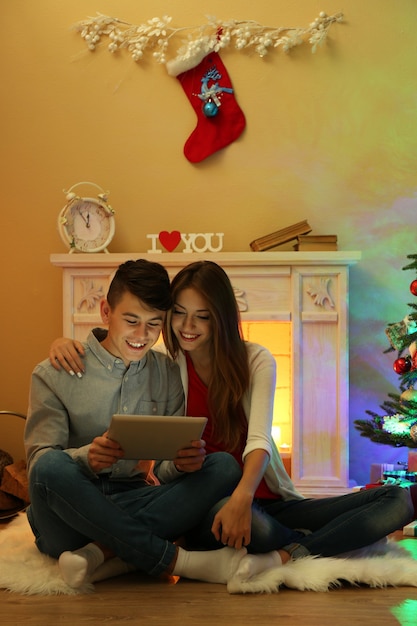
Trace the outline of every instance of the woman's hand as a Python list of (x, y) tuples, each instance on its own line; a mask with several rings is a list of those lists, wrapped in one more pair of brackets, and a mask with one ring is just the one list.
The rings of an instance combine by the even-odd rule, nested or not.
[(242, 478), (231, 496), (226, 503), (215, 516), (211, 530), (218, 541), (220, 541), (225, 545), (238, 549), (249, 544), (251, 539), (252, 507), (254, 496), (258, 486), (264, 474), (269, 461), (269, 455), (264, 449), (255, 449), (245, 456)]
[(236, 490), (228, 501), (215, 516), (211, 530), (218, 541), (220, 541), (225, 545), (238, 549), (249, 544), (251, 539), (252, 505), (253, 499), (252, 494), (239, 494)]
[(79, 341), (65, 338), (59, 338), (53, 342), (50, 349), (49, 356), (51, 363), (55, 369), (60, 370), (62, 368), (71, 375), (81, 377), (84, 372), (84, 365), (81, 357), (84, 356), (84, 350), (83, 346)]
[(192, 442), (191, 443), (191, 447), (182, 449), (177, 452), (177, 456), (174, 460), (174, 465), (178, 471), (191, 473), (200, 470), (203, 465), (206, 456), (205, 441), (203, 440), (197, 440)]
[(88, 453), (88, 462), (93, 472), (97, 473), (104, 469), (111, 467), (115, 463), (124, 456), (123, 450), (117, 442), (107, 437), (107, 431), (104, 435), (94, 438), (90, 446)]

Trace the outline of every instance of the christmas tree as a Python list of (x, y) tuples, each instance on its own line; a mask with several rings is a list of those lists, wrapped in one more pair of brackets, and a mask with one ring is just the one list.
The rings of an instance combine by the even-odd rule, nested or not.
[[(393, 369), (399, 376), (399, 387), (400, 393), (388, 393), (388, 399), (380, 407), (385, 414), (381, 415), (369, 410), (365, 412), (372, 418), (368, 420), (354, 420), (355, 428), (360, 431), (361, 436), (367, 437), (372, 441), (396, 447), (405, 446), (409, 448), (417, 448), (417, 389), (413, 388), (417, 385), (417, 303), (408, 303), (409, 311), (402, 321), (388, 324), (385, 331), (391, 346), (384, 352), (397, 351), (397, 357), (393, 363)], [(412, 261), (402, 269), (404, 270), (413, 270), (417, 273), (417, 253), (406, 257)], [(417, 297), (417, 279), (413, 279), (410, 285), (410, 292)]]

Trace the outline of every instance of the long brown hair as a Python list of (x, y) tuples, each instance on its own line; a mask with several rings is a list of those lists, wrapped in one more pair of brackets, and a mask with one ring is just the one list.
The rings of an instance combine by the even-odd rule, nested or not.
[[(210, 357), (212, 362), (211, 375), (208, 386), (208, 403), (213, 425), (213, 438), (223, 444), (227, 450), (232, 451), (237, 447), (245, 422), (242, 400), (244, 393), (248, 389), (250, 376), (247, 352), (241, 329), (239, 311), (231, 282), (225, 271), (216, 263), (209, 261), (197, 261), (186, 266), (175, 276), (171, 283), (171, 292), (174, 306), (180, 292), (187, 288), (192, 288), (199, 292), (206, 302), (206, 306), (210, 314), (212, 336)], [(172, 311), (169, 311), (166, 317), (163, 333), (166, 346), (172, 357), (176, 357), (180, 349), (178, 342), (171, 328)]]

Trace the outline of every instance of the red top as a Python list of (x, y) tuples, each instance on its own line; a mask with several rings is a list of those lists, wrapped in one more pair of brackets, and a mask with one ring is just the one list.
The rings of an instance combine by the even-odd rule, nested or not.
[[(188, 381), (187, 415), (207, 417), (208, 421), (204, 431), (203, 438), (206, 443), (206, 449), (208, 454), (218, 451), (225, 451), (223, 446), (219, 443), (214, 441), (212, 437), (212, 420), (209, 412), (207, 398), (208, 392), (208, 388), (199, 377), (188, 354), (186, 354)], [(273, 493), (268, 487), (264, 479), (262, 479), (255, 493), (255, 498), (266, 499), (279, 499), (279, 495)], [(232, 454), (243, 470), (242, 454), (245, 447), (247, 436), (247, 424), (245, 430), (242, 434), (239, 444), (236, 450)]]

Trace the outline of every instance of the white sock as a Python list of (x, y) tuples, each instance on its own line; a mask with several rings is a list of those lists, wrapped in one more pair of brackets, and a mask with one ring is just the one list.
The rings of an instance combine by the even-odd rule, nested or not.
[(238, 550), (232, 548), (226, 547), (221, 549), (209, 551), (187, 551), (182, 548), (178, 548), (178, 556), (172, 575), (182, 576), (186, 578), (195, 579), (208, 582), (226, 584), (234, 575), (242, 558), (248, 553), (245, 547)]
[(107, 579), (113, 577), (125, 574), (136, 570), (137, 568), (133, 565), (124, 561), (118, 557), (114, 557), (107, 560), (103, 563), (95, 570), (90, 578), (90, 582), (96, 582)]
[(103, 553), (97, 545), (90, 543), (80, 549), (73, 552), (67, 551), (62, 553), (59, 558), (59, 567), (64, 580), (71, 587), (76, 588), (80, 587), (104, 561), (104, 557)]
[(266, 570), (283, 565), (280, 555), (276, 550), (271, 552), (262, 554), (249, 554), (243, 557), (240, 562), (237, 570), (235, 576), (241, 580), (246, 580)]

